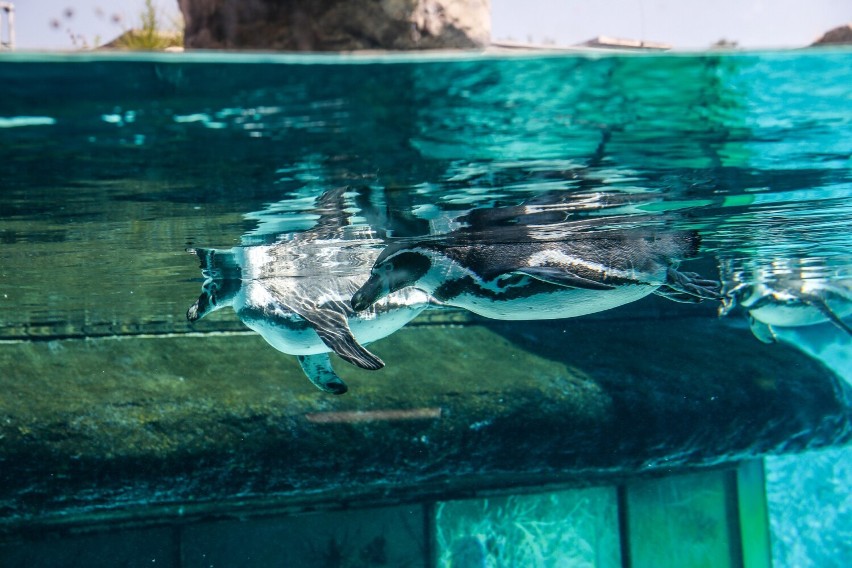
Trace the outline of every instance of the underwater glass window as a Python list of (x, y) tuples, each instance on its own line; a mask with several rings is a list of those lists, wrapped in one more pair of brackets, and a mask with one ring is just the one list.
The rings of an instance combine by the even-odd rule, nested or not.
[(548, 567), (567, 566), (595, 568), (615, 568), (621, 566), (616, 493), (615, 487), (598, 487), (539, 494), (516, 495), (470, 500), (443, 502), (436, 505), (435, 522), (437, 566), (444, 568), (464, 568), (500, 566)]
[(708, 472), (633, 483), (627, 487), (626, 499), (631, 565), (680, 568), (719, 568), (740, 566), (738, 552), (732, 542), (736, 542), (736, 515), (730, 509), (730, 478), (722, 472)]

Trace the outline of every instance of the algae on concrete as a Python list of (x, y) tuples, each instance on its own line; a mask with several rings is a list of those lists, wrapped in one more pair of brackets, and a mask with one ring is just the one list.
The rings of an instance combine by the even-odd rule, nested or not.
[(550, 482), (584, 485), (616, 476), (713, 465), (771, 452), (797, 451), (849, 441), (850, 412), (845, 387), (824, 367), (786, 345), (761, 346), (745, 331), (713, 319), (685, 318), (657, 322), (646, 319), (588, 319), (543, 323), (469, 321), (464, 325), (436, 325), (427, 319), (370, 346), (388, 365), (378, 373), (359, 370), (336, 359), (336, 368), (352, 390), (339, 398), (319, 392), (307, 381), (294, 358), (277, 352), (252, 333), (229, 333), (0, 343), (0, 389), (0, 507), (6, 529), (88, 514), (148, 515), (271, 502), (308, 504), (417, 499), (429, 495), (465, 495), (483, 488)]

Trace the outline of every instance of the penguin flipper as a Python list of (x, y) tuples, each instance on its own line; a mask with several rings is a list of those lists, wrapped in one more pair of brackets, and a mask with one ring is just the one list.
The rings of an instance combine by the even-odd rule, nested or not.
[(771, 326), (757, 320), (753, 317), (749, 315), (749, 327), (755, 337), (763, 343), (768, 344), (777, 343), (777, 337)]
[(563, 287), (578, 288), (593, 290), (615, 290), (614, 286), (606, 284), (580, 276), (565, 270), (564, 268), (543, 266), (545, 267), (531, 267), (518, 269), (513, 271), (515, 273), (529, 276), (538, 280)]
[(344, 381), (337, 376), (332, 367), (328, 353), (323, 353), (319, 354), (298, 356), (298, 360), (302, 369), (312, 383), (322, 391), (338, 395), (346, 393), (348, 388)]
[(384, 362), (358, 343), (351, 331), (345, 314), (325, 307), (318, 307), (314, 309), (300, 310), (296, 312), (309, 323), (326, 346), (328, 347), (343, 359), (352, 364), (367, 370), (377, 370), (384, 367)]

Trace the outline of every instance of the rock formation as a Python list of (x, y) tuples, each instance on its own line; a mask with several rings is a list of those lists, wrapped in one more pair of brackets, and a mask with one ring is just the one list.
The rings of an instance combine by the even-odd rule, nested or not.
[[(746, 330), (709, 316), (662, 319), (608, 316), (537, 322), (468, 321), (447, 326), (426, 318), (370, 346), (389, 364), (377, 374), (342, 365), (337, 370), (352, 388), (352, 394), (337, 398), (318, 392), (304, 377), (294, 358), (284, 357), (252, 334), (207, 334), (183, 337), (80, 339), (0, 344), (0, 440), (0, 539), (24, 528), (85, 520), (89, 514), (125, 516), (170, 515), (182, 504), (201, 513), (250, 501), (307, 504), (428, 499), (448, 494), (542, 483), (601, 484), (612, 479), (731, 463), (770, 453), (789, 453), (848, 443), (852, 437), (851, 391), (824, 367), (787, 345), (762, 345)], [(622, 314), (641, 314), (635, 306), (622, 308)]]
[(812, 46), (829, 45), (848, 45), (852, 44), (852, 22), (835, 28), (827, 32), (812, 44)]
[(185, 21), (185, 44), (186, 48), (296, 50), (301, 51), (330, 51), (372, 49), (401, 49), (472, 48), (486, 46), (490, 40), (490, 0), (177, 0)]

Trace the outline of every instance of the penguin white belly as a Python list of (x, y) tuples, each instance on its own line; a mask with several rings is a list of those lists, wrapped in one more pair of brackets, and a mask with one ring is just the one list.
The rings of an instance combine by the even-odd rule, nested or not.
[[(828, 317), (816, 307), (802, 303), (789, 305), (777, 304), (764, 306), (750, 310), (749, 314), (755, 319), (761, 322), (772, 326), (787, 327), (794, 327), (805, 326), (823, 323), (829, 321)], [(828, 307), (841, 319), (852, 315), (852, 303), (827, 302)]]
[(359, 343), (366, 344), (388, 336), (403, 327), (427, 307), (429, 303), (429, 295), (417, 289), (405, 289), (390, 294), (372, 306), (370, 310), (365, 311), (349, 318), (349, 325), (352, 332)]
[(277, 302), (270, 294), (267, 288), (257, 281), (247, 281), (234, 299), (233, 309), (246, 326), (258, 333), (274, 348), (284, 353), (292, 355), (312, 355), (330, 351), (310, 325), (295, 313), (289, 312), (281, 306), (277, 306), (274, 314), (257, 313), (257, 308), (263, 306), (275, 306)]
[[(429, 296), (425, 292), (410, 289), (393, 293), (375, 304), (371, 309), (348, 318), (349, 329), (360, 344), (368, 344), (390, 335), (401, 328), (417, 316), (429, 303)], [(279, 318), (252, 318), (237, 309), (238, 314), (246, 325), (259, 334), (274, 348), (284, 353), (292, 355), (314, 355), (331, 351), (311, 326), (301, 318), (294, 314), (288, 316), (282, 312), (278, 314)]]
[(570, 288), (523, 298), (516, 298), (509, 300), (487, 298), (470, 294), (464, 294), (449, 302), (455, 306), (465, 308), (484, 317), (505, 320), (558, 319), (577, 317), (611, 309), (639, 300), (653, 293), (659, 286), (637, 284), (622, 286), (614, 290), (590, 290)]
[(284, 353), (292, 355), (313, 355), (332, 351), (321, 340), (315, 331), (309, 327), (302, 329), (292, 329), (263, 320), (243, 321), (250, 328), (263, 337), (272, 347)]

